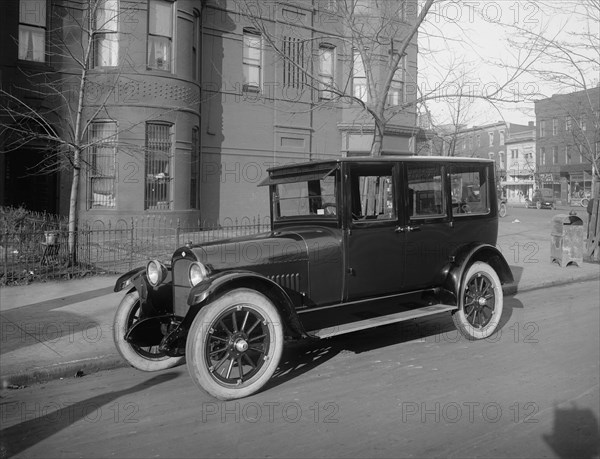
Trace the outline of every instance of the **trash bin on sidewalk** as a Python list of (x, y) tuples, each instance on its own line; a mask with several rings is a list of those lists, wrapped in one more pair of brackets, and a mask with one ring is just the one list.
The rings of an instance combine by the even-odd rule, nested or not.
[(565, 267), (571, 263), (581, 266), (583, 259), (584, 233), (582, 219), (574, 215), (558, 214), (552, 218), (551, 249), (551, 262), (557, 262), (561, 267)]

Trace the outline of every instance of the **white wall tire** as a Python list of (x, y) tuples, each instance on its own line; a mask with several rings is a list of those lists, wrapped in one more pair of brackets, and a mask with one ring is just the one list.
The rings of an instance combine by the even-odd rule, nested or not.
[(159, 351), (157, 346), (153, 346), (149, 348), (136, 346), (126, 341), (125, 336), (132, 324), (139, 319), (139, 315), (140, 303), (138, 291), (134, 291), (125, 295), (118, 308), (114, 319), (113, 328), (113, 336), (115, 345), (120, 355), (132, 366), (140, 370), (149, 372), (167, 369), (183, 363), (185, 357), (170, 357)]
[(223, 400), (228, 400), (246, 397), (260, 390), (270, 379), (278, 366), (283, 348), (283, 328), (278, 311), (268, 298), (254, 290), (240, 288), (228, 293), (202, 308), (195, 318), (189, 331), (186, 346), (186, 359), (189, 372), (195, 384), (216, 398)]
[(459, 308), (453, 315), (453, 320), (460, 333), (469, 340), (477, 340), (487, 338), (495, 332), (499, 324), (503, 309), (503, 295), (501, 283), (497, 274), (486, 262), (474, 262), (467, 270), (460, 287), (459, 300)]

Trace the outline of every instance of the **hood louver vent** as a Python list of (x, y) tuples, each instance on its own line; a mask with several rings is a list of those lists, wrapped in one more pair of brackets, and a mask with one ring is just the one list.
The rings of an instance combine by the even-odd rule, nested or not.
[(300, 277), (298, 273), (293, 274), (273, 275), (268, 277), (282, 287), (290, 289), (295, 291), (299, 291)]

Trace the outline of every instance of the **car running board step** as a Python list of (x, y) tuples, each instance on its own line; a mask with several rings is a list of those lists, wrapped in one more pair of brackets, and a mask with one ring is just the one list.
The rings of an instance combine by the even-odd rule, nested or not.
[(329, 338), (335, 336), (375, 327), (404, 321), (417, 318), (454, 310), (459, 309), (455, 305), (437, 304), (424, 307), (387, 315), (375, 317), (364, 320), (342, 324), (336, 326), (310, 331), (307, 334), (319, 338)]

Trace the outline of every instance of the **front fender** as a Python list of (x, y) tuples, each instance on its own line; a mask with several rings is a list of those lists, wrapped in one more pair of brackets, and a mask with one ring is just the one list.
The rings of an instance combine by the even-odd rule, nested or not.
[(140, 318), (152, 317), (158, 315), (173, 313), (172, 284), (172, 274), (171, 267), (167, 266), (167, 275), (163, 282), (154, 288), (149, 282), (146, 275), (146, 267), (139, 267), (132, 270), (118, 278), (115, 284), (114, 291), (117, 292), (129, 287), (136, 290), (139, 293), (141, 313)]
[(466, 271), (471, 264), (477, 261), (481, 261), (490, 265), (496, 272), (502, 284), (508, 283), (512, 283), (514, 279), (512, 272), (507, 262), (502, 254), (496, 247), (489, 244), (480, 244), (474, 243), (463, 248), (454, 255), (454, 259), (451, 263), (447, 264), (442, 272), (444, 287), (452, 293), (458, 299), (462, 280)]
[(257, 273), (248, 271), (227, 271), (205, 280), (191, 289), (188, 299), (189, 310), (181, 324), (182, 328), (189, 328), (193, 320), (201, 308), (205, 306), (213, 298), (227, 291), (237, 288), (245, 287), (254, 289), (268, 297), (278, 310), (290, 336), (297, 338), (308, 336), (305, 332), (299, 320), (295, 307), (295, 303), (285, 289), (271, 279)]
[(118, 278), (115, 284), (114, 292), (118, 292), (132, 285), (140, 276), (145, 275), (146, 267), (138, 267), (124, 274)]

